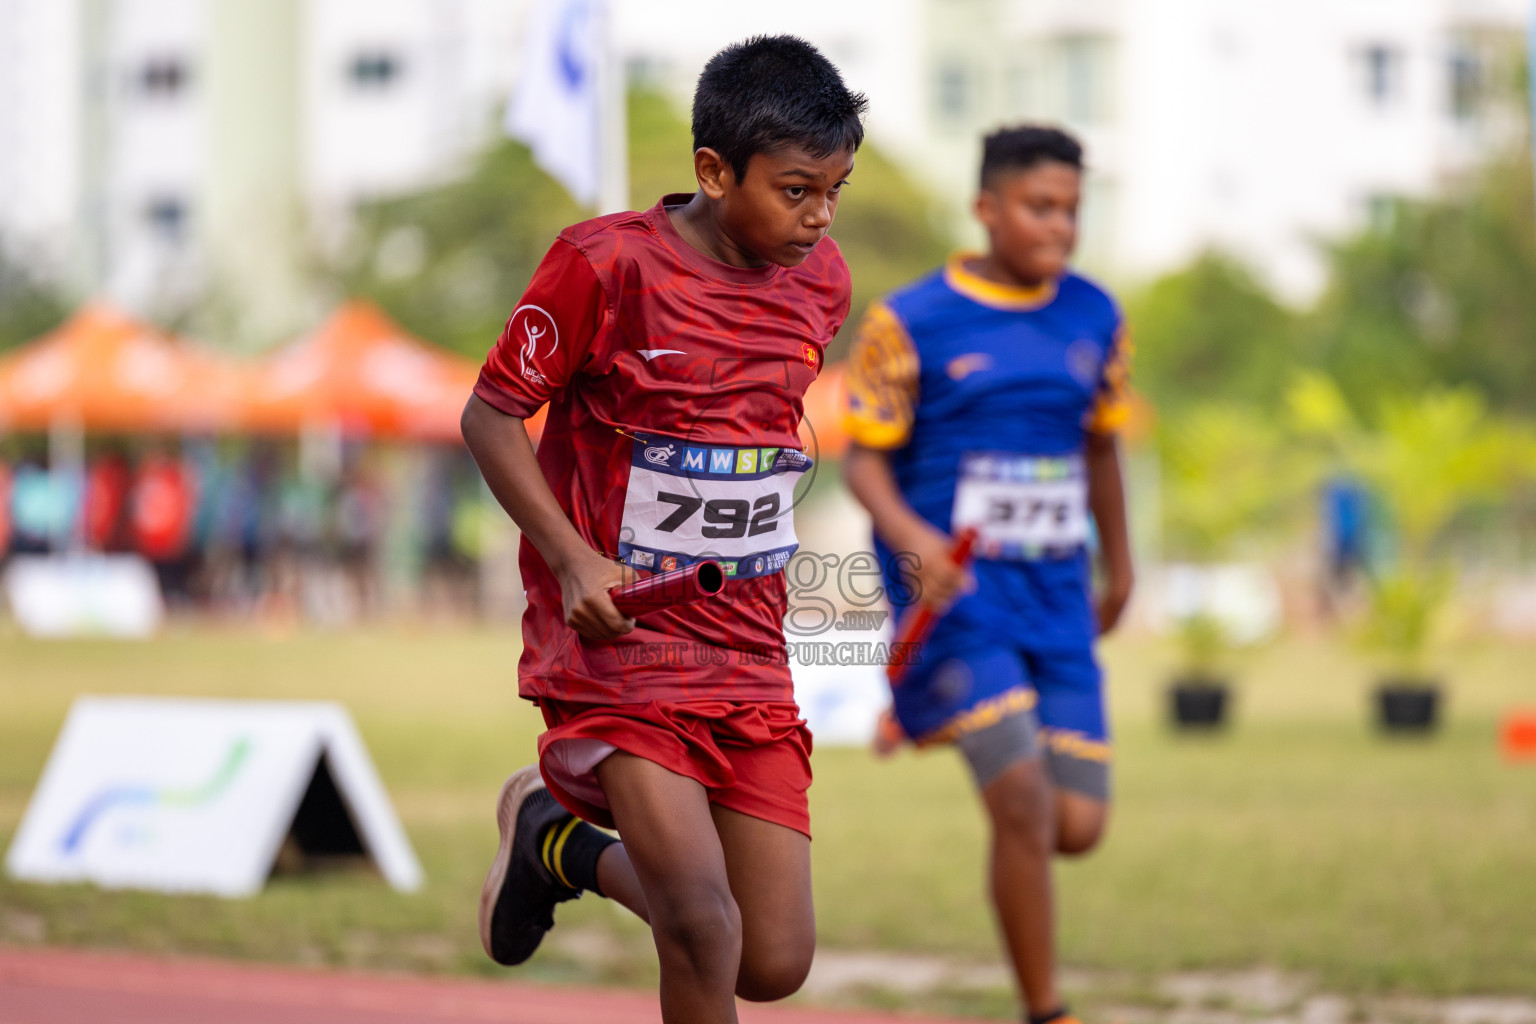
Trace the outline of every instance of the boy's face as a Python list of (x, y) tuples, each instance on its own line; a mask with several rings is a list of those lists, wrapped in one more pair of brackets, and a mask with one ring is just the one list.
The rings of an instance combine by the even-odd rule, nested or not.
[[(817, 159), (798, 146), (752, 155), (743, 179), (738, 182), (732, 168), (707, 148), (695, 155), (701, 189), (719, 204), (718, 226), (745, 257), (785, 267), (795, 267), (805, 260), (827, 231), (834, 218), (842, 187), (853, 168), (855, 154), (850, 150)], [(698, 159), (707, 153), (712, 159)]]
[(1005, 169), (995, 173), (976, 199), (975, 213), (989, 235), (991, 255), (1019, 281), (1032, 284), (1058, 277), (1065, 273), (1077, 240), (1079, 206), (1081, 198), (1081, 170), (1064, 163), (1049, 160), (1020, 170)]

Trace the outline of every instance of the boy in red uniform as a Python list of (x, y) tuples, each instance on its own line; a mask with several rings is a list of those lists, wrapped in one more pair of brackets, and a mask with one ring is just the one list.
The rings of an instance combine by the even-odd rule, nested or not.
[[(756, 38), (717, 53), (700, 76), (692, 110), (697, 193), (665, 197), (648, 211), (605, 216), (567, 229), (545, 257), (487, 361), (463, 417), (463, 435), (493, 492), (522, 530), (521, 569), (528, 600), (518, 686), (546, 717), (538, 762), (509, 778), (498, 805), (501, 844), (482, 893), (480, 929), (487, 952), (501, 964), (523, 963), (551, 926), (554, 905), (589, 890), (618, 901), (651, 924), (660, 961), (663, 1018), (691, 1024), (736, 1021), (734, 997), (772, 1001), (799, 988), (815, 948), (809, 867), (809, 735), (794, 703), (781, 623), (787, 604), (782, 570), (795, 550), (792, 491), (811, 462), (797, 447), (803, 397), (851, 303), (848, 270), (827, 230), (862, 137), (863, 96), (849, 92), (835, 68), (809, 43), (781, 36)], [(608, 593), (637, 572), (661, 571), (709, 557), (723, 562), (726, 593), (708, 601), (625, 620)], [(547, 401), (551, 408), (536, 454), (523, 422)], [(591, 826), (617, 828), (622, 842)]]

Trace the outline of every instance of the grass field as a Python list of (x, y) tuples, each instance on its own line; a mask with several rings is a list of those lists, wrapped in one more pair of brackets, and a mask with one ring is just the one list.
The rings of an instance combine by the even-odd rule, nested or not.
[[(1368, 670), (1347, 652), (1320, 642), (1285, 642), (1253, 658), (1243, 673), (1235, 727), (1219, 737), (1179, 737), (1162, 726), (1160, 699), (1170, 654), (1155, 640), (1129, 639), (1108, 645), (1117, 741), (1117, 807), (1110, 836), (1095, 856), (1060, 870), (1064, 961), (1143, 978), (1170, 969), (1267, 965), (1302, 972), (1341, 993), (1536, 993), (1536, 765), (1505, 765), (1494, 744), (1498, 717), (1509, 707), (1536, 705), (1532, 649), (1497, 645), (1461, 653), (1452, 676), (1447, 727), (1429, 741), (1385, 741), (1367, 728)], [(490, 972), (474, 928), (475, 898), (495, 840), (490, 808), (502, 777), (532, 757), (538, 714), (513, 695), (516, 640), (501, 632), (383, 630), (270, 638), (257, 632), (178, 632), (153, 643), (39, 643), (0, 633), (0, 842), (8, 844), (72, 697), (85, 692), (336, 699), (350, 706), (424, 864), (429, 884), (417, 895), (396, 895), (370, 874), (357, 871), (277, 877), (259, 898), (232, 901), (0, 883), (0, 941), (32, 941), (418, 970)], [(981, 892), (981, 822), (962, 769), (945, 751), (878, 764), (860, 750), (826, 749), (815, 754), (815, 867), (821, 948), (923, 952), (995, 963), (995, 939)], [(555, 937), (522, 976), (617, 983), (650, 983), (653, 968), (647, 933), (610, 904), (591, 898), (561, 908)], [(967, 1008), (1006, 1015), (1006, 997)]]

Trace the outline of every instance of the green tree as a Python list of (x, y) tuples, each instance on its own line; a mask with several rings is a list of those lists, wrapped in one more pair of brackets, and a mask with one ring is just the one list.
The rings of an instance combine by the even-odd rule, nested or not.
[(861, 148), (831, 231), (852, 271), (853, 302), (848, 322), (828, 352), (829, 361), (844, 356), (867, 304), (941, 266), (954, 244), (943, 225), (943, 216), (933, 200), (876, 146), (867, 143)]
[(484, 357), (539, 262), (562, 228), (587, 216), (559, 185), (534, 165), (527, 147), (502, 139), (484, 150), (463, 177), (421, 192), (368, 204), (359, 210), (356, 229), (334, 275), (340, 292), (373, 298), (408, 330), (473, 358)]
[(1281, 524), (1292, 521), (1305, 488), (1301, 475), (1285, 445), (1281, 431), (1272, 419), (1248, 406), (1224, 400), (1203, 402), (1159, 421), (1157, 443), (1163, 470), (1161, 494), (1164, 550), (1173, 559), (1209, 564), (1238, 556), (1243, 548), (1271, 538)]
[(1330, 287), (1307, 325), (1306, 362), (1330, 374), (1350, 399), (1365, 408), (1388, 394), (1421, 391), (1437, 385), (1470, 386), (1485, 395), (1495, 409), (1536, 414), (1536, 286), (1536, 213), (1530, 159), (1525, 155), (1487, 168), (1470, 187), (1439, 200), (1396, 202), (1388, 222), (1332, 248)]
[(4, 246), (0, 244), (0, 351), (36, 337), (61, 323), (72, 308), (60, 290), (39, 278), (20, 263), (9, 257)]
[(1136, 349), (1133, 373), (1137, 386), (1161, 413), (1174, 415), (1195, 401), (1217, 395), (1223, 400), (1267, 409), (1279, 407), (1284, 382), (1297, 358), (1297, 316), (1274, 300), (1245, 267), (1227, 255), (1209, 251), (1184, 270), (1159, 279), (1131, 298), (1126, 311)]
[[(523, 144), (501, 139), (489, 146), (459, 179), (416, 193), (369, 204), (359, 211), (354, 235), (331, 275), (338, 292), (374, 298), (408, 330), (478, 359), (486, 353), (540, 260), (562, 228), (590, 216), (558, 184), (537, 168)], [(867, 301), (939, 265), (949, 249), (930, 200), (873, 147), (864, 147), (832, 230), (853, 271), (855, 294), (849, 324), (832, 347), (831, 358), (839, 357)], [(694, 189), (690, 127), (661, 94), (639, 90), (630, 93), (629, 110), (631, 205), (646, 209), (666, 194)]]

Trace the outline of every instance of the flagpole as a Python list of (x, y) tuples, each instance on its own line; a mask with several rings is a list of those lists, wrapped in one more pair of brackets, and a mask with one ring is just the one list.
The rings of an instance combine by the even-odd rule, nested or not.
[(630, 210), (627, 140), (627, 75), (622, 52), (618, 44), (613, 0), (603, 0), (596, 5), (601, 43), (601, 91), (599, 107), (599, 141), (600, 183), (598, 199), (598, 214), (604, 214)]

